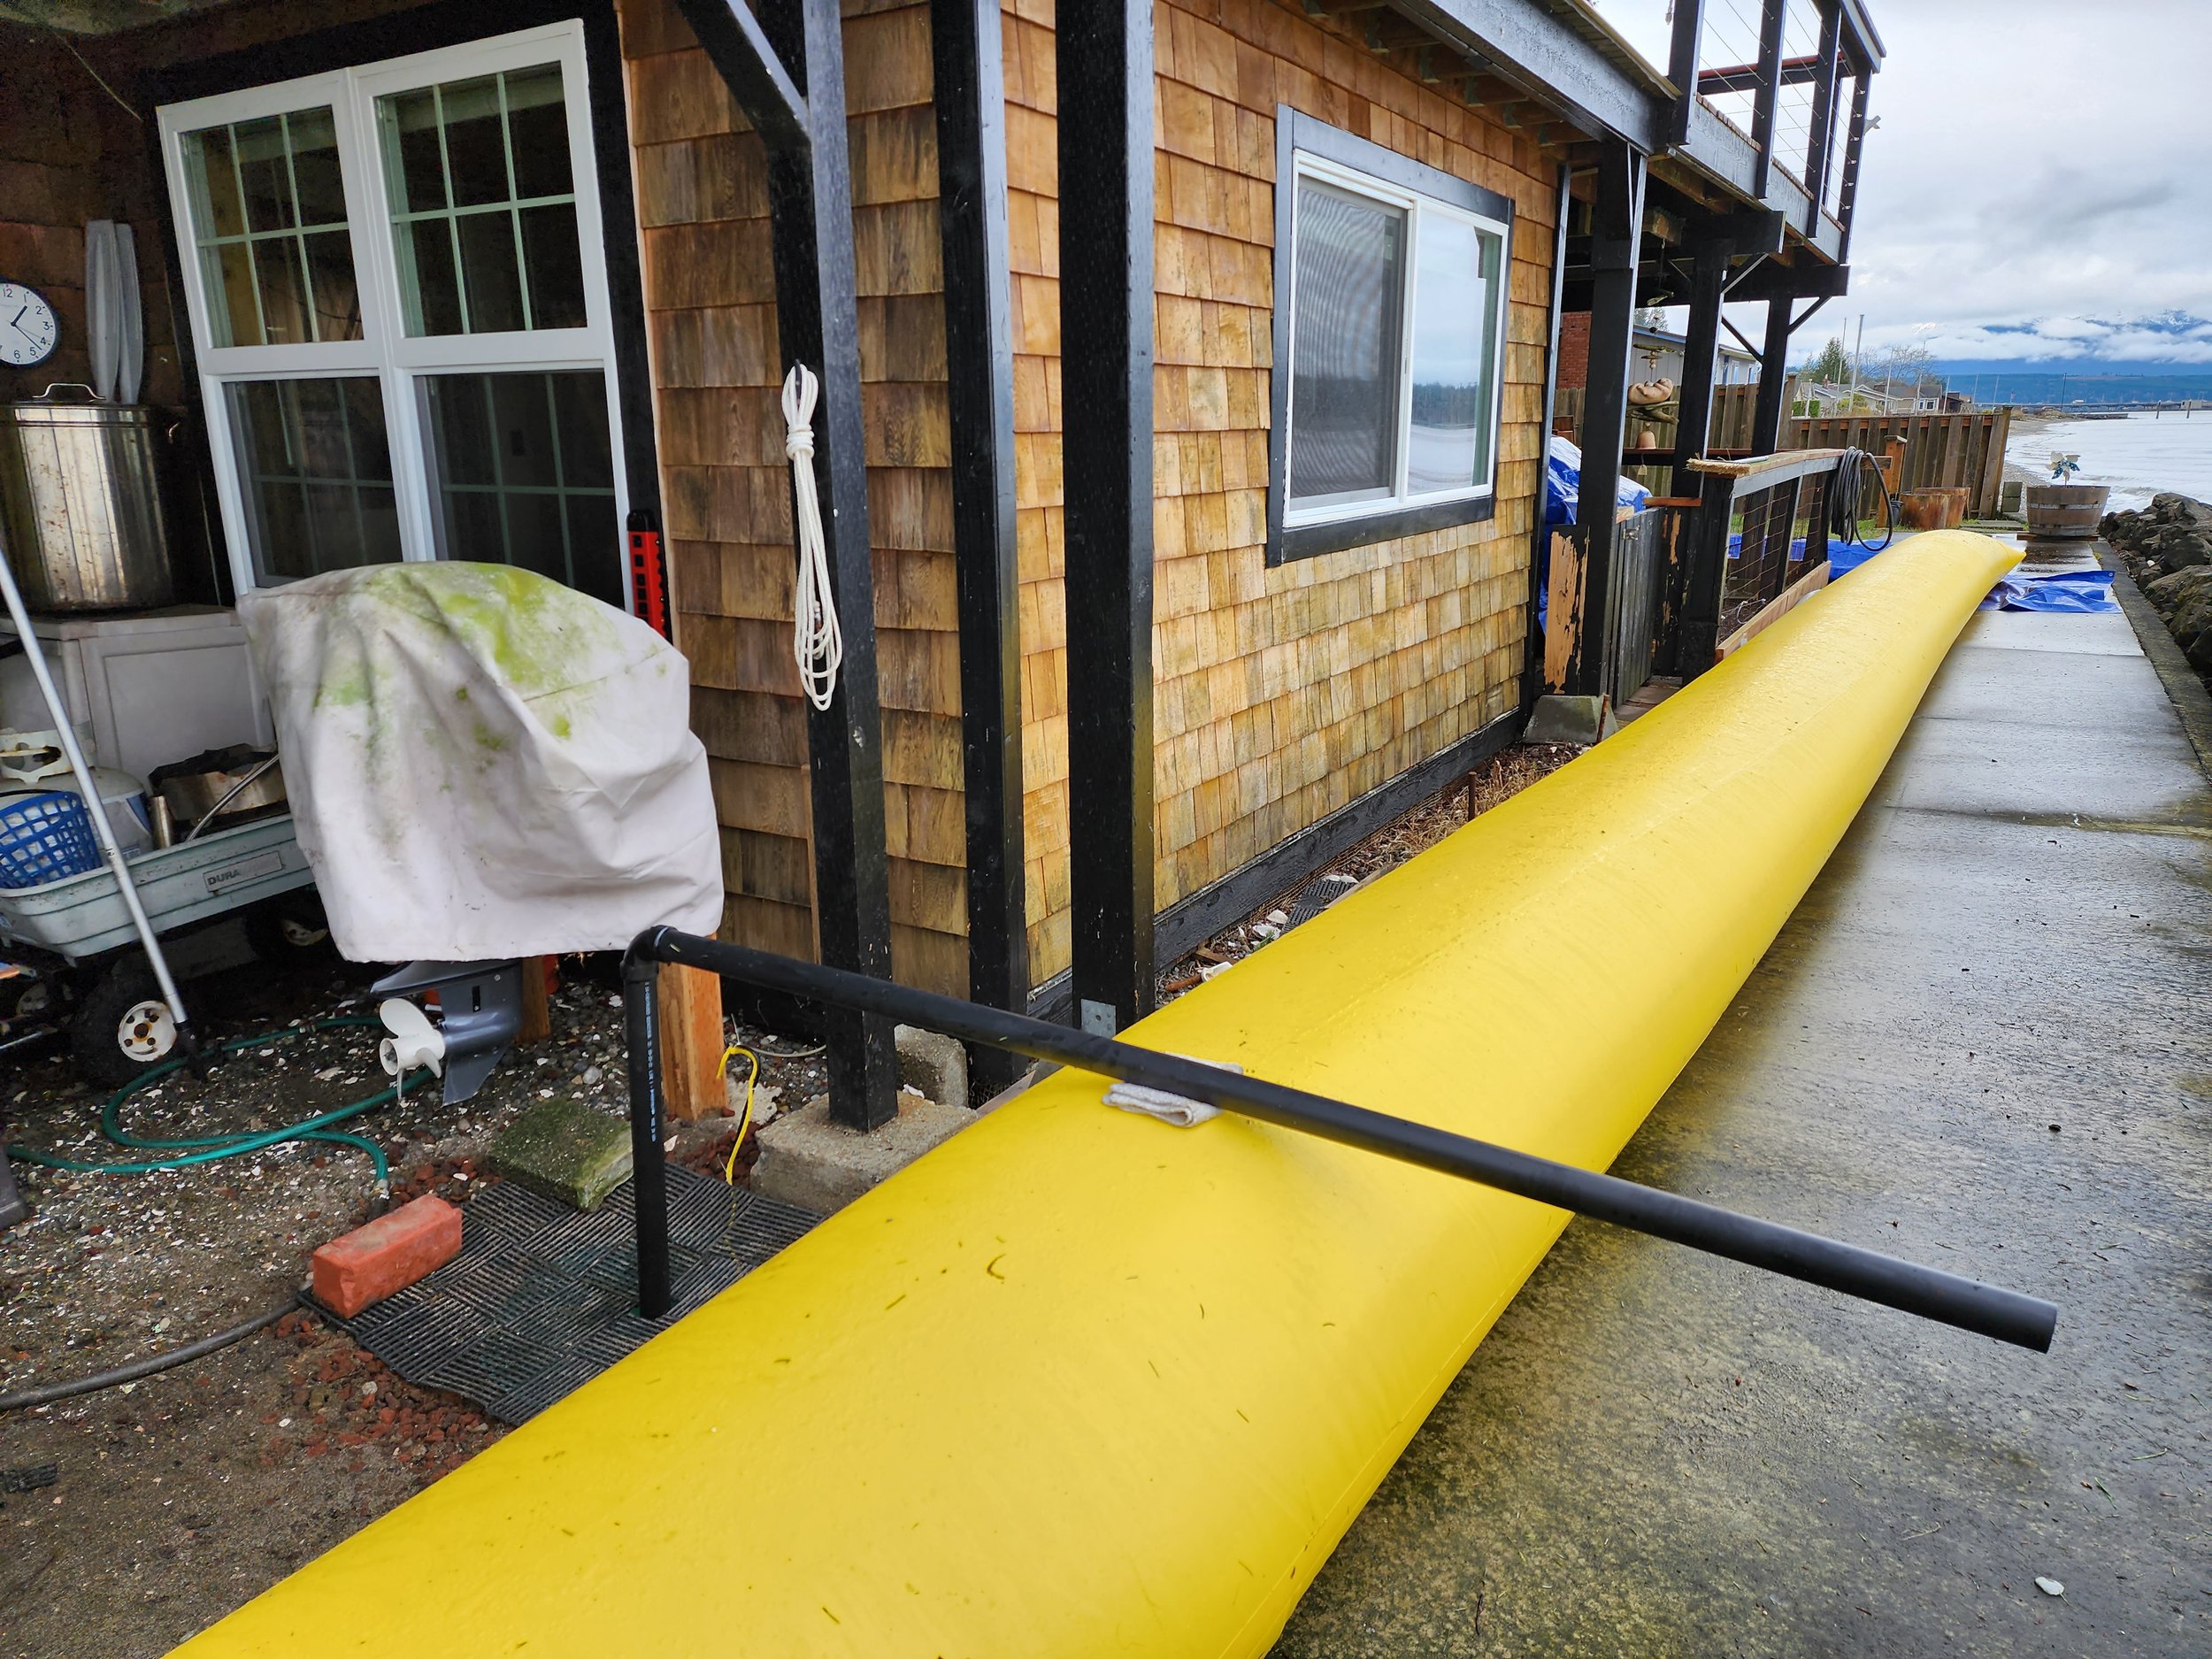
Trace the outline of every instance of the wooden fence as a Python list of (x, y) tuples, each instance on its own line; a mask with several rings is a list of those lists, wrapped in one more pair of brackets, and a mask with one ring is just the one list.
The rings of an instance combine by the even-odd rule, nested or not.
[[(1948, 412), (1833, 415), (1786, 420), (1783, 449), (1858, 448), (1881, 457), (1893, 438), (1904, 441), (1901, 492), (1936, 487), (1969, 488), (1969, 514), (1975, 518), (1993, 518), (1998, 511), (2011, 409), (2002, 406)], [(1755, 385), (1715, 387), (1708, 457), (1739, 459), (1750, 454)], [(1624, 470), (1659, 495), (1670, 492), (1671, 466), (1638, 466), (1632, 458), (1643, 431), (1653, 434), (1649, 448), (1671, 452), (1676, 436), (1672, 405), (1663, 405), (1656, 414), (1631, 410)], [(1555, 417), (1579, 433), (1584, 394), (1581, 388), (1561, 388), (1556, 395)]]

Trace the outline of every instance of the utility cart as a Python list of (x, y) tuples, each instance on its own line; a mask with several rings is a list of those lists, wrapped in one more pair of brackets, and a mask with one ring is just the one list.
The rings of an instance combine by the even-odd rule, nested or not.
[[(171, 1056), (178, 1035), (112, 869), (104, 866), (36, 887), (0, 890), (0, 957), (27, 972), (0, 980), (0, 1053), (65, 1028), (81, 1071), (93, 1080), (117, 1086)], [(327, 938), (310, 870), (288, 815), (270, 817), (128, 858), (129, 870), (153, 930), (164, 941), (180, 938), (228, 917), (240, 916), (257, 955), (280, 958), (320, 949)]]

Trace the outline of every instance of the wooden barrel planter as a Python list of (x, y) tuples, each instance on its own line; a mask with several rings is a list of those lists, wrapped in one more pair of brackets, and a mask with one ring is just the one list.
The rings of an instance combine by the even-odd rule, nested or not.
[(2024, 491), (2027, 535), (2032, 538), (2079, 539), (2093, 536), (2105, 511), (2109, 488), (2105, 485), (2029, 484)]

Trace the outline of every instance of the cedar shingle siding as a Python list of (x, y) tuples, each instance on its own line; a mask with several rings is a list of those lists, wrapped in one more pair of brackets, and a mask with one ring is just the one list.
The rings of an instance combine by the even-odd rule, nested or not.
[[(1517, 691), (1555, 197), (1552, 157), (1325, 26), (1266, 0), (1157, 5), (1156, 613), (1158, 902), (1171, 904), (1512, 707)], [(747, 943), (811, 955), (804, 725), (790, 652), (793, 550), (774, 388), (779, 377), (761, 153), (667, 0), (623, 0), (670, 548), (681, 642), (695, 664), (696, 722), (711, 754), (724, 825), (731, 935)], [(1275, 109), (1281, 103), (1510, 197), (1517, 205), (1497, 513), (1489, 520), (1267, 568), (1264, 561), (1274, 231)], [(964, 845), (927, 6), (847, 4), (845, 27), (896, 969), (903, 980), (964, 991)], [(1037, 981), (1067, 966), (1070, 941), (1052, 0), (1010, 0), (1004, 14), (1029, 949)]]

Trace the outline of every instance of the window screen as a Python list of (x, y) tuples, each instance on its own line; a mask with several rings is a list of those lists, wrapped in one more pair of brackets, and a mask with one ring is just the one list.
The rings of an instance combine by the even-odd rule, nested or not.
[(1295, 230), (1295, 305), (1290, 496), (1303, 504), (1320, 505), (1391, 495), (1395, 474), (1401, 311), (1407, 215), (1401, 210), (1309, 180), (1299, 184)]
[(560, 65), (549, 64), (413, 88), (379, 100), (379, 115), (405, 319), (410, 334), (427, 335), (577, 327), (587, 320)]
[(1494, 505), (1512, 203), (1494, 192), (1286, 108), (1279, 111), (1275, 348), (1269, 512), (1271, 562), (1367, 544), (1486, 517)]
[(200, 259), (213, 343), (222, 347), (359, 340), (364, 333), (332, 110), (320, 106), (199, 129), (182, 137), (193, 238)]

